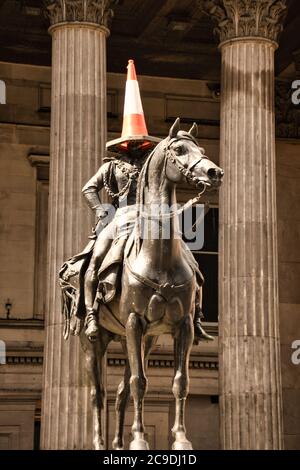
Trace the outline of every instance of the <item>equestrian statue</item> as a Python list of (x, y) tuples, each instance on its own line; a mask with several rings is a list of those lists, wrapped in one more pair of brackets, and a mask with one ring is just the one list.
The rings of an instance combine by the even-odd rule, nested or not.
[[(95, 449), (105, 449), (101, 425), (105, 391), (102, 381), (102, 370), (103, 358), (110, 342), (117, 341), (121, 343), (127, 360), (123, 379), (118, 388), (116, 400), (116, 428), (113, 448), (120, 451), (124, 446), (123, 428), (126, 408), (131, 394), (134, 404), (134, 420), (130, 450), (145, 450), (149, 448), (145, 437), (143, 404), (147, 386), (146, 362), (160, 334), (171, 334), (174, 339), (174, 352), (175, 374), (173, 384), (173, 392), (176, 402), (175, 422), (172, 431), (174, 437), (173, 450), (192, 450), (192, 445), (187, 439), (184, 419), (185, 415), (185, 405), (189, 384), (188, 364), (191, 349), (194, 342), (214, 339), (202, 327), (202, 288), (204, 280), (197, 263), (191, 252), (180, 236), (178, 215), (200, 200), (200, 195), (206, 190), (219, 188), (224, 172), (205, 156), (204, 149), (198, 146), (196, 124), (187, 132), (180, 129), (180, 120), (176, 119), (166, 139), (162, 140), (148, 135), (133, 60), (128, 65), (122, 137), (107, 143), (107, 154), (101, 167), (83, 188), (83, 194), (90, 209), (94, 211), (97, 220), (90, 241), (83, 251), (64, 263), (59, 274), (65, 320), (64, 337), (68, 338), (70, 333), (79, 336), (84, 353), (91, 386), (91, 402), (93, 413), (93, 444)], [(176, 187), (187, 184), (199, 190), (199, 195), (178, 210), (176, 202)], [(101, 202), (98, 192), (103, 189), (108, 193), (114, 210), (109, 213)], [(167, 224), (169, 236), (161, 236)]]

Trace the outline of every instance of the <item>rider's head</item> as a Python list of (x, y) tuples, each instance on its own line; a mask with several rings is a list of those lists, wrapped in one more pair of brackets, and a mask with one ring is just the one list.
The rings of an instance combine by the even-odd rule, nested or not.
[(114, 149), (114, 151), (107, 150), (106, 160), (110, 160), (117, 159), (133, 164), (137, 166), (141, 166), (145, 161), (145, 160), (151, 151), (153, 147), (152, 145), (143, 145), (143, 142), (133, 141), (131, 142), (127, 142), (125, 147), (117, 146), (119, 147)]

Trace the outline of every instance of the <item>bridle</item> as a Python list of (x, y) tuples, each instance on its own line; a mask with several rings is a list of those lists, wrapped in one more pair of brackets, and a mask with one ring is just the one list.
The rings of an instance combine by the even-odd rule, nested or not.
[[(188, 201), (179, 209), (175, 211), (171, 211), (164, 214), (148, 214), (141, 210), (140, 214), (143, 218), (150, 219), (169, 219), (179, 215), (191, 207), (199, 202), (202, 196), (210, 185), (207, 181), (199, 181), (199, 178), (193, 177), (192, 169), (200, 162), (205, 159), (209, 159), (204, 154), (194, 159), (187, 167), (182, 164), (178, 159), (176, 154), (171, 147), (174, 142), (179, 140), (176, 138), (171, 138), (165, 146), (163, 151), (166, 157), (166, 161), (171, 162), (179, 172), (183, 175), (187, 182), (193, 184), (197, 183), (201, 183), (203, 187), (196, 197)], [(181, 137), (180, 140), (186, 140), (195, 142), (198, 145), (193, 138), (187, 138)], [(166, 172), (166, 164), (164, 170)]]
[[(199, 181), (199, 178), (194, 177), (191, 170), (199, 163), (203, 160), (207, 160), (209, 158), (204, 155), (202, 155), (194, 160), (186, 167), (179, 162), (176, 154), (171, 147), (173, 143), (179, 139), (173, 138), (167, 144), (164, 149), (164, 153), (166, 154), (166, 159), (172, 163), (175, 167), (185, 178), (187, 182), (194, 183)], [(211, 185), (205, 181), (201, 181), (203, 188), (201, 195), (205, 192), (206, 188)], [(180, 141), (181, 140), (195, 141), (193, 139), (181, 137)]]

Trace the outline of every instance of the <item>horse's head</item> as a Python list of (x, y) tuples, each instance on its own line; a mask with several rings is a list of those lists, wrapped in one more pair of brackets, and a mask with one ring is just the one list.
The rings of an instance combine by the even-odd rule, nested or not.
[(180, 130), (180, 121), (178, 117), (170, 129), (168, 138), (166, 140), (166, 153), (167, 157), (166, 168), (166, 175), (169, 180), (178, 184), (187, 182), (201, 189), (211, 189), (218, 188), (221, 184), (224, 173), (222, 169), (215, 164), (205, 156), (203, 148), (199, 147), (196, 139), (198, 131), (197, 125), (194, 123), (191, 129), (187, 132)]

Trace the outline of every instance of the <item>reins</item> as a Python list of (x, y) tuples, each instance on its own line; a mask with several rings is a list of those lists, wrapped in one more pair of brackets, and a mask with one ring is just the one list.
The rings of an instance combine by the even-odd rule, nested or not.
[[(199, 202), (202, 196), (205, 192), (209, 184), (203, 181), (201, 182), (203, 187), (196, 197), (189, 200), (178, 210), (172, 211), (165, 213), (161, 213), (157, 215), (145, 212), (146, 211), (139, 211), (139, 215), (146, 219), (170, 219), (174, 217), (178, 216)], [(193, 177), (191, 169), (195, 167), (202, 159), (207, 159), (207, 157), (203, 156), (196, 159), (190, 164), (188, 168), (181, 164), (176, 157), (175, 152), (170, 148), (171, 144), (177, 139), (172, 139), (164, 148), (164, 152), (166, 156), (166, 160), (169, 160), (178, 170), (185, 178), (188, 181), (195, 183), (197, 178)]]

